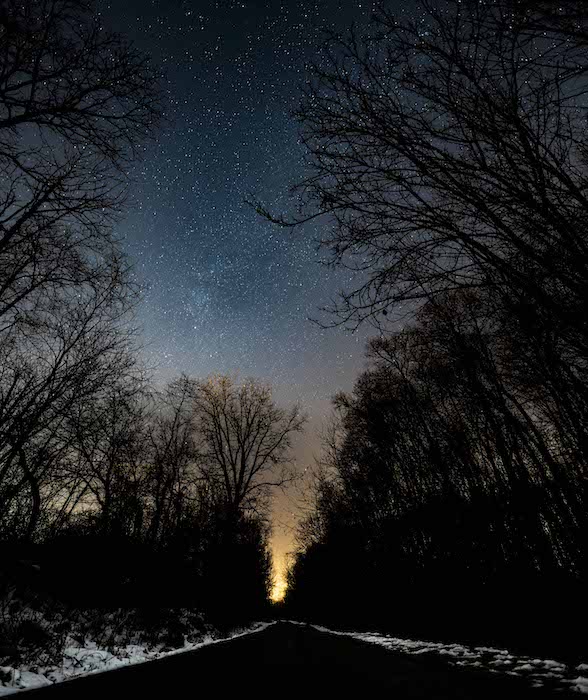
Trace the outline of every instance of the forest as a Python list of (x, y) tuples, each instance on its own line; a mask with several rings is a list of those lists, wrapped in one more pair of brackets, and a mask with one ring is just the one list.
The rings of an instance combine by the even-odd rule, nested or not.
[(309, 162), (309, 177), (297, 185), (302, 204), (298, 220), (279, 217), (257, 206), (266, 217), (286, 227), (317, 216), (330, 222), (321, 243), (331, 254), (331, 264), (357, 270), (362, 282), (335, 302), (333, 325), (352, 326), (371, 321), (376, 330), (367, 348), (368, 365), (351, 391), (334, 397), (334, 415), (289, 574), (287, 613), (349, 627), (385, 629), (400, 636), (514, 645), (556, 653), (580, 653), (573, 629), (585, 619), (588, 443), (587, 308), (588, 286), (586, 93), (588, 18), (584, 4), (498, 0), (494, 2), (423, 2), (423, 17), (402, 21), (384, 10), (369, 31), (332, 37), (315, 65), (298, 114)]
[(229, 630), (267, 615), (272, 573), (268, 547), (270, 491), (291, 479), (290, 449), (292, 437), (305, 423), (299, 407), (278, 407), (266, 382), (220, 374), (201, 379), (181, 375), (164, 384), (154, 381), (141, 353), (141, 335), (135, 317), (143, 292), (115, 227), (128, 206), (129, 173), (146, 143), (155, 139), (164, 111), (160, 70), (125, 37), (105, 30), (91, 4), (81, 0), (40, 0), (29, 3), (8, 0), (0, 3), (0, 555), (0, 660), (3, 666), (61, 661), (64, 645), (89, 641), (111, 651), (131, 641), (180, 648), (186, 639)]
[(326, 332), (336, 334), (371, 327), (365, 366), (351, 391), (337, 393), (296, 534), (284, 601), (272, 606), (271, 507), (274, 492), (301, 478), (292, 454), (308, 419), (300, 404), (282, 406), (266, 381), (223, 373), (158, 381), (145, 361), (137, 316), (144, 290), (116, 229), (130, 205), (131, 173), (167, 121), (162, 70), (127, 38), (105, 28), (87, 0), (0, 1), (0, 669), (57, 664), (74, 641), (113, 651), (132, 642), (170, 650), (274, 616), (309, 621), (343, 629), (371, 629), (414, 639), (509, 645), (532, 653), (579, 658), (583, 650), (571, 632), (586, 620), (588, 508), (588, 142), (587, 135), (588, 10), (577, 0), (421, 0), (418, 14), (396, 15), (384, 4), (368, 25), (328, 36), (302, 87), (296, 116), (306, 172), (292, 187), (296, 210), (281, 215), (262, 201), (249, 201), (251, 214), (284, 236), (314, 224), (330, 268), (348, 271), (351, 284), (320, 316)]

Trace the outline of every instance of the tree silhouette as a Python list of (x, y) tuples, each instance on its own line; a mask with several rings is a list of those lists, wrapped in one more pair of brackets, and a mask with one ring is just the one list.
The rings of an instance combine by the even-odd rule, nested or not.
[[(438, 296), (419, 310), (415, 324), (394, 335), (375, 338), (368, 344), (369, 368), (361, 374), (351, 395), (341, 394), (335, 400), (339, 424), (324, 459), (323, 469), (313, 487), (311, 507), (298, 535), (299, 552), (290, 575), (289, 601), (299, 613), (364, 624), (394, 624), (406, 634), (473, 635), (481, 641), (518, 639), (538, 633), (544, 641), (557, 625), (564, 605), (569, 614), (579, 602), (586, 577), (586, 490), (580, 450), (571, 450), (571, 432), (544, 411), (543, 403), (555, 408), (552, 392), (539, 377), (513, 370), (512, 342), (520, 343), (526, 355), (529, 338), (509, 338), (510, 316), (481, 291), (465, 290)], [(548, 594), (558, 601), (555, 607), (542, 606), (541, 631), (516, 605), (517, 596), (524, 594), (535, 605)], [(397, 607), (399, 600), (408, 605), (408, 620)], [(374, 599), (373, 590), (386, 591)]]
[(289, 412), (278, 406), (272, 398), (270, 386), (259, 381), (249, 380), (239, 383), (229, 376), (215, 375), (203, 381), (192, 382), (191, 386), (196, 429), (200, 444), (201, 469), (205, 479), (223, 491), (225, 503), (234, 511), (254, 509), (262, 503), (264, 495), (273, 487), (283, 486), (292, 477), (289, 453), (294, 435), (302, 430), (305, 420), (299, 407), (295, 405)]
[(160, 116), (158, 78), (146, 58), (121, 37), (103, 30), (88, 3), (75, 0), (36, 0), (30, 3), (0, 2), (0, 227), (0, 354), (3, 360), (0, 381), (0, 505), (3, 528), (22, 527), (30, 539), (39, 521), (41, 491), (48, 485), (52, 469), (69, 448), (64, 427), (76, 405), (98, 395), (119, 378), (136, 370), (135, 346), (130, 314), (137, 299), (137, 290), (121, 247), (112, 232), (112, 223), (122, 208), (128, 167), (140, 144)]
[[(299, 552), (290, 576), (292, 605), (323, 615), (396, 620), (412, 634), (443, 630), (468, 634), (485, 629), (487, 640), (502, 623), (505, 641), (517, 634), (508, 621), (523, 615), (511, 602), (524, 591), (554, 595), (572, 613), (586, 576), (586, 472), (588, 461), (585, 427), (588, 416), (587, 349), (588, 247), (586, 235), (586, 12), (582, 3), (448, 0), (421, 2), (413, 20), (383, 9), (369, 28), (331, 37), (311, 71), (298, 114), (309, 173), (294, 189), (302, 205), (298, 218), (277, 217), (258, 204), (258, 212), (286, 227), (321, 217), (320, 241), (332, 264), (356, 270), (355, 287), (345, 290), (332, 308), (334, 323), (354, 327), (369, 319), (381, 333), (369, 346), (370, 368), (360, 376), (352, 393), (335, 399), (339, 422), (326, 451), (326, 469), (315, 485), (311, 510), (299, 533)], [(472, 622), (457, 614), (453, 620), (426, 601), (432, 580), (438, 602), (472, 611)], [(399, 599), (423, 610), (421, 620), (404, 621), (393, 603)], [(545, 626), (557, 625), (557, 612), (544, 611)], [(398, 319), (411, 321), (399, 332)], [(376, 601), (373, 590), (387, 591)]]
[[(565, 340), (573, 351), (586, 358), (585, 298), (587, 286), (585, 136), (586, 15), (575, 2), (554, 11), (553, 5), (504, 1), (488, 3), (424, 0), (417, 18), (400, 20), (385, 10), (366, 33), (335, 36), (326, 44), (321, 61), (313, 67), (298, 115), (310, 175), (294, 188), (303, 200), (303, 219), (325, 217), (321, 245), (332, 254), (332, 263), (360, 271), (360, 286), (345, 292), (334, 309), (340, 322), (355, 325), (367, 318), (383, 324), (417, 301), (451, 289), (488, 287), (515, 300), (527, 299), (542, 317), (566, 322)], [(259, 209), (276, 222), (296, 224), (271, 215), (260, 204)]]

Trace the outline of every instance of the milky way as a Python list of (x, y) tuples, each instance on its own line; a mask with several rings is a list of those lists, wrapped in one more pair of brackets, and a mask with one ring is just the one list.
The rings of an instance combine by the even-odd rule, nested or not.
[[(165, 73), (166, 122), (153, 143), (146, 146), (142, 163), (134, 170), (133, 207), (117, 229), (148, 288), (140, 313), (146, 346), (145, 355), (160, 382), (181, 372), (200, 377), (215, 372), (232, 372), (270, 380), (278, 400), (285, 404), (300, 400), (310, 417), (308, 429), (295, 448), (300, 470), (310, 463), (319, 446), (317, 432), (329, 412), (329, 399), (337, 390), (350, 388), (363, 362), (363, 347), (369, 328), (352, 335), (339, 329), (325, 330), (308, 320), (340, 289), (351, 285), (350, 273), (329, 270), (320, 265), (315, 240), (318, 230), (283, 231), (260, 219), (243, 201), (253, 194), (277, 212), (289, 209), (288, 187), (303, 173), (303, 152), (291, 112), (296, 106), (305, 77), (305, 64), (315, 58), (323, 29), (339, 29), (368, 20), (374, 9), (372, 2), (313, 2), (177, 0), (119, 0), (97, 4), (105, 24), (132, 38)], [(290, 545), (295, 506), (291, 493), (277, 498), (273, 549), (279, 560)]]

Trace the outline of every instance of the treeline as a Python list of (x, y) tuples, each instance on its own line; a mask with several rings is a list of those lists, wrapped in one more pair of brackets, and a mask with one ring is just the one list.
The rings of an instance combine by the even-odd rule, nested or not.
[(67, 406), (58, 419), (59, 429), (52, 423), (40, 427), (37, 440), (26, 441), (12, 469), (7, 454), (1, 487), (2, 505), (0, 532), (7, 567), (26, 559), (39, 567), (39, 573), (29, 572), (28, 583), (75, 607), (128, 608), (188, 608), (206, 612), (217, 625), (236, 623), (264, 613), (271, 584), (271, 563), (268, 548), (268, 497), (270, 489), (288, 478), (287, 454), (291, 433), (302, 426), (296, 410), (288, 413), (274, 405), (269, 387), (253, 380), (238, 384), (230, 377), (218, 376), (202, 381), (179, 377), (159, 392), (133, 377)]
[[(455, 292), (422, 307), (415, 325), (394, 336), (375, 339), (369, 344), (370, 368), (361, 375), (351, 395), (339, 395), (335, 401), (338, 423), (315, 490), (313, 512), (301, 527), (298, 540), (301, 549), (291, 573), (288, 601), (297, 612), (338, 623), (374, 625), (407, 635), (437, 635), (503, 643), (543, 640), (559, 631), (552, 644), (559, 652), (576, 641), (565, 637), (573, 618), (583, 614), (586, 579), (587, 494), (581, 423), (586, 397), (563, 382), (556, 369), (537, 356), (534, 340), (515, 333), (507, 315), (501, 318), (480, 293)], [(575, 436), (569, 429), (577, 419)]]
[(134, 312), (141, 291), (113, 229), (125, 206), (130, 173), (163, 114), (158, 69), (126, 39), (104, 28), (91, 3), (80, 0), (0, 0), (0, 512), (2, 636), (18, 638), (18, 624), (10, 621), (14, 600), (26, 589), (81, 608), (196, 607), (226, 625), (257, 614), (266, 603), (270, 575), (267, 508), (268, 490), (287, 479), (290, 438), (304, 423), (297, 408), (287, 412), (274, 404), (268, 385), (218, 376), (202, 381), (181, 377), (162, 388), (151, 384), (142, 367)]
[(560, 654), (577, 643), (568, 636), (573, 620), (585, 616), (587, 518), (588, 414), (588, 255), (585, 134), (588, 15), (582, 3), (460, 2), (423, 2), (418, 21), (400, 20), (384, 10), (372, 31), (332, 39), (314, 72), (299, 114), (312, 173), (301, 186), (308, 216), (328, 215), (333, 223), (322, 245), (333, 253), (333, 264), (361, 269), (362, 286), (343, 295), (335, 310), (341, 322), (356, 324), (369, 317), (381, 330), (368, 346), (369, 366), (350, 393), (334, 399), (337, 419), (313, 493), (313, 509), (300, 530), (287, 601), (294, 613), (345, 624), (376, 625), (400, 634), (469, 639), (480, 642), (541, 644)]

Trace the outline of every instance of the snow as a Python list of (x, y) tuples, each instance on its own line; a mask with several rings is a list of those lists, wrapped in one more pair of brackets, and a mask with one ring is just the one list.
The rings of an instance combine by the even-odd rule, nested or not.
[[(511, 654), (508, 650), (481, 646), (471, 646), (405, 639), (374, 633), (344, 632), (332, 630), (319, 625), (310, 625), (316, 630), (342, 636), (347, 636), (366, 642), (379, 645), (387, 649), (415, 655), (426, 654), (436, 654), (444, 657), (451, 663), (457, 666), (488, 670), (488, 672), (506, 674), (524, 678), (534, 687), (542, 687), (546, 685), (553, 689), (569, 689), (581, 693), (588, 694), (588, 663), (570, 665), (550, 659), (542, 659)], [(306, 624), (289, 620), (295, 624)]]
[(165, 651), (160, 648), (148, 648), (134, 643), (120, 649), (114, 654), (107, 650), (100, 648), (93, 642), (87, 641), (83, 647), (74, 644), (72, 639), (65, 649), (61, 665), (31, 668), (23, 667), (18, 669), (10, 667), (0, 667), (0, 696), (11, 694), (18, 691), (58, 683), (71, 678), (112, 670), (123, 666), (147, 662), (172, 655), (193, 651), (202, 647), (258, 632), (276, 623), (270, 622), (258, 622), (248, 628), (236, 630), (227, 637), (217, 638), (207, 635), (197, 642), (185, 641), (183, 647)]
[(571, 688), (576, 691), (583, 693), (588, 694), (588, 677), (579, 676), (571, 681)]
[[(316, 630), (336, 635), (347, 636), (366, 642), (379, 645), (387, 649), (415, 655), (434, 654), (442, 656), (454, 665), (486, 670), (493, 673), (507, 674), (527, 679), (532, 687), (549, 687), (555, 689), (568, 689), (588, 695), (588, 663), (570, 665), (550, 659), (542, 659), (511, 654), (508, 650), (489, 647), (480, 647), (405, 639), (374, 633), (346, 632), (336, 631), (317, 625), (310, 625)], [(76, 645), (71, 639), (66, 646), (61, 665), (41, 667), (0, 667), (0, 697), (23, 689), (41, 687), (76, 677), (110, 670), (128, 665), (146, 662), (172, 655), (193, 651), (202, 647), (264, 630), (276, 622), (259, 622), (246, 629), (236, 630), (229, 637), (217, 638), (207, 635), (196, 641), (185, 641), (182, 647), (165, 651), (161, 646), (152, 648), (136, 644), (129, 644), (113, 653), (87, 640), (83, 646)], [(287, 621), (301, 626), (307, 624), (295, 621)]]

